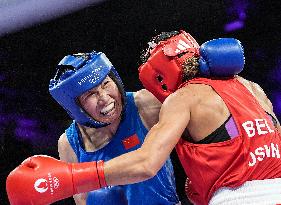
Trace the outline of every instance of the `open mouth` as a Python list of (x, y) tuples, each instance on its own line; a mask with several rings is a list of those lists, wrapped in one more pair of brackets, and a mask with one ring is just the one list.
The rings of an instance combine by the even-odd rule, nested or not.
[(109, 104), (103, 108), (100, 112), (102, 115), (107, 116), (105, 115), (110, 115), (111, 111), (112, 113), (115, 108), (115, 103), (113, 102)]

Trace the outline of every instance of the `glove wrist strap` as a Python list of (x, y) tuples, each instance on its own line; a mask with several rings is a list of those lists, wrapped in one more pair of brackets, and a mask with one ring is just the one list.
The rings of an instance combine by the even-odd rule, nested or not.
[(102, 188), (102, 187), (106, 186), (103, 170), (103, 161), (100, 161), (98, 166), (96, 162), (92, 162), (76, 163), (72, 163), (72, 168), (73, 188), (74, 194), (82, 193)]
[(107, 185), (104, 173), (104, 161), (101, 160), (96, 163), (98, 176), (99, 178), (99, 182), (101, 187), (106, 187)]

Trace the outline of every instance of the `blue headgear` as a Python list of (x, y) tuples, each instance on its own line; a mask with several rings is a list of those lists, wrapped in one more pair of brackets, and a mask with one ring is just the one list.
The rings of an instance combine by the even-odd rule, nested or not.
[(111, 74), (110, 76), (117, 85), (122, 96), (123, 104), (123, 112), (125, 105), (125, 93), (122, 81), (116, 70), (111, 63), (104, 53), (94, 51), (90, 53), (83, 53), (65, 56), (59, 63), (57, 67), (57, 72), (54, 78), (50, 80), (49, 91), (52, 96), (67, 112), (71, 117), (79, 123), (86, 126), (91, 127), (97, 128), (102, 127), (108, 125), (108, 124), (101, 122), (96, 121), (86, 113), (80, 105), (77, 99), (80, 95), (93, 88), (101, 84), (107, 75)]

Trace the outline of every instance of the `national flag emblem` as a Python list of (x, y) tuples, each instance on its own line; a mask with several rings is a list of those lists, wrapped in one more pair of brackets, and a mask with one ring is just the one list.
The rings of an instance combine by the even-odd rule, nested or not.
[(133, 134), (135, 135), (130, 136), (125, 139), (122, 140), (124, 148), (127, 150), (132, 148), (141, 143), (140, 142), (140, 141), (137, 135), (138, 134)]

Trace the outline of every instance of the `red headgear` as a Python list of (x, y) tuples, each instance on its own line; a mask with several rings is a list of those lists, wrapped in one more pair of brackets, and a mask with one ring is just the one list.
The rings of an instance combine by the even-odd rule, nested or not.
[(166, 40), (159, 42), (150, 52), (150, 56), (147, 61), (139, 67), (139, 78), (145, 88), (152, 93), (156, 98), (162, 102), (164, 101), (166, 97), (175, 91), (182, 82), (182, 65), (186, 59), (195, 56), (199, 56), (199, 45), (191, 35), (182, 30), (181, 30), (179, 34), (172, 37)]

